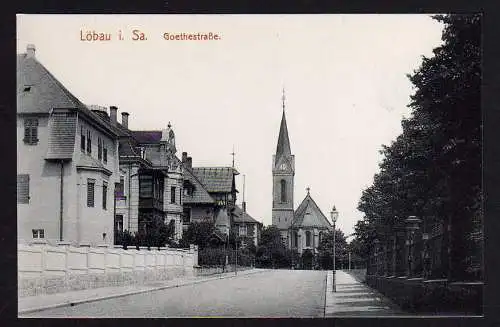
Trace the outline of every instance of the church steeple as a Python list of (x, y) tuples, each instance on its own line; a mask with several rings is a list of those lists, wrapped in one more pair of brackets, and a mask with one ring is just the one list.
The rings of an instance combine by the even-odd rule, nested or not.
[(282, 106), (283, 110), (280, 128), (277, 146), (276, 153), (276, 158), (278, 158), (284, 155), (288, 156), (291, 155), (290, 144), (287, 127), (286, 121), (285, 110), (285, 97), (284, 90), (283, 88), (282, 102)]

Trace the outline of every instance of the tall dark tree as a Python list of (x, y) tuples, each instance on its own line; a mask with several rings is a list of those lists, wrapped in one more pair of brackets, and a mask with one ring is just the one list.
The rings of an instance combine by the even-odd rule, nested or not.
[(360, 245), (370, 239), (376, 238), (386, 244), (398, 228), (404, 227), (404, 219), (410, 215), (420, 216), (426, 226), (441, 225), (445, 235), (442, 252), (447, 252), (447, 246), (451, 248), (451, 254), (445, 263), (445, 270), (450, 273), (449, 279), (470, 279), (468, 272), (472, 258), (480, 257), (481, 221), (481, 119), (480, 96), (481, 70), (481, 49), (480, 44), (481, 32), (480, 15), (440, 15), (433, 18), (445, 24), (442, 36), (443, 44), (433, 50), (434, 56), (428, 58), (424, 57), (421, 66), (409, 78), (416, 88), (409, 105), (412, 110), (412, 117), (402, 120), (403, 133), (389, 146), (384, 146), (381, 152), (384, 156), (380, 171), (375, 177), (373, 184), (363, 192), (358, 208), (365, 213), (365, 223), (369, 228), (357, 234)]

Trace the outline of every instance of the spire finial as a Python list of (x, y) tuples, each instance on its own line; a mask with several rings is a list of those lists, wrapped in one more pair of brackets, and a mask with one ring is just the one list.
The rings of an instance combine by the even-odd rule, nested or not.
[(310, 187), (307, 187), (306, 189), (308, 196), (310, 193)]
[(282, 107), (284, 112), (285, 106), (285, 98), (286, 100), (285, 94), (285, 90), (283, 86), (282, 91)]
[(171, 125), (170, 121), (169, 120), (167, 127), (168, 126), (170, 129)]
[(232, 156), (232, 166), (234, 169), (234, 160), (235, 156), (234, 147), (234, 143), (233, 145), (233, 149), (232, 153), (230, 153)]

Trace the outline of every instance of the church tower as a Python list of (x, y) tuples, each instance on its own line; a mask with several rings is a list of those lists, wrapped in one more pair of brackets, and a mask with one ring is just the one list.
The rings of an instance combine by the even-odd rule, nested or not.
[(294, 157), (291, 153), (285, 114), (285, 97), (283, 89), (282, 104), (283, 110), (279, 134), (276, 153), (273, 157), (272, 176), (273, 174), (273, 194), (272, 217), (272, 225), (277, 227), (281, 230), (282, 238), (286, 243), (287, 234), (294, 216), (293, 201), (294, 184), (295, 164)]

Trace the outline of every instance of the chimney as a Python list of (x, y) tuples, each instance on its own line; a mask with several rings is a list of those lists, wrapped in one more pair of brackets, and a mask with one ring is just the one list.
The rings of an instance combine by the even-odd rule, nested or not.
[(28, 44), (27, 47), (27, 54), (26, 58), (35, 58), (35, 51), (36, 49), (34, 44)]
[(242, 208), (243, 212), (246, 212), (246, 203), (244, 200), (242, 203)]
[(121, 113), (122, 117), (122, 125), (126, 128), (128, 128), (128, 118), (129, 114), (127, 112), (123, 112)]
[(186, 161), (187, 165), (188, 168), (191, 169), (192, 169), (192, 157), (187, 157)]
[(110, 119), (112, 124), (115, 125), (117, 124), (117, 109), (119, 109), (115, 106), (110, 106)]
[(182, 160), (181, 160), (183, 164), (186, 164), (187, 160), (187, 152), (182, 152)]

